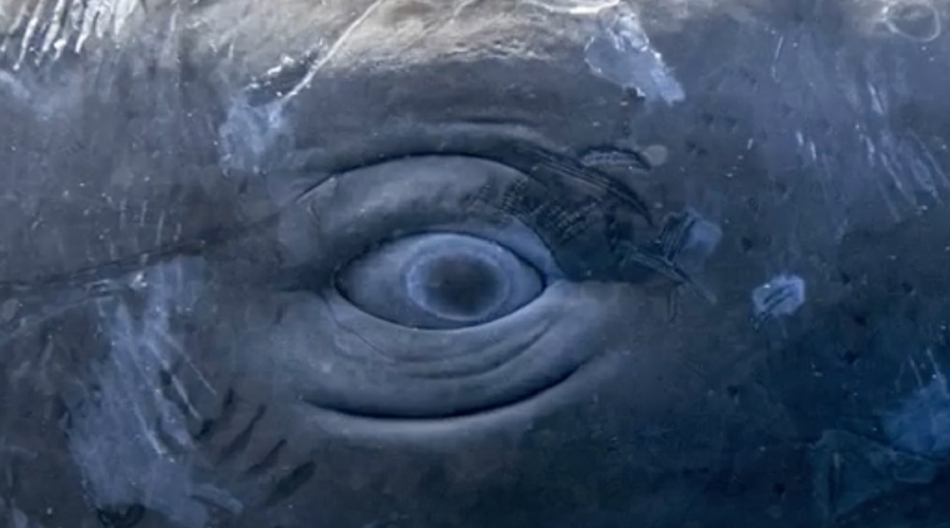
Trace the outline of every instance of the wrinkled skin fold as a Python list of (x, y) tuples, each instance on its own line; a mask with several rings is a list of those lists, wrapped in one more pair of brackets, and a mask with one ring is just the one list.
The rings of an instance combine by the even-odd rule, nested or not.
[(950, 250), (950, 155), (947, 140), (950, 41), (943, 31), (950, 9), (944, 0), (590, 0), (104, 1), (0, 0), (0, 526), (27, 527), (612, 527), (839, 526), (932, 528), (950, 522), (946, 495), (950, 470)]

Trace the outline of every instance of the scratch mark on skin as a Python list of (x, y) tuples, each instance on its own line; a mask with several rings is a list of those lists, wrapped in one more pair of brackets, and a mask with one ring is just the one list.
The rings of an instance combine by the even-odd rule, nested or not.
[(164, 225), (166, 218), (166, 211), (163, 210), (160, 214), (159, 218), (157, 222), (155, 240), (155, 245), (158, 246), (162, 243)]
[(102, 40), (109, 37), (117, 41), (128, 34), (133, 27), (133, 20), (137, 12), (146, 9), (142, 0), (55, 0), (27, 0), (20, 3), (18, 14), (8, 27), (0, 27), (0, 54), (5, 53), (12, 41), (14, 46), (19, 45), (19, 52), (13, 67), (14, 72), (21, 68), (28, 55), (32, 55), (34, 64), (39, 65), (46, 59), (57, 61), (73, 41), (72, 49), (76, 54), (81, 53), (91, 38)]
[(83, 49), (86, 42), (91, 35), (99, 15), (98, 11), (95, 14), (83, 16), (80, 32), (74, 47), (74, 53), (80, 53)]
[(326, 54), (315, 63), (300, 82), (284, 96), (280, 100), (280, 106), (288, 102), (309, 86), (317, 74), (339, 51), (355, 32), (384, 2), (384, 0), (376, 0), (356, 19), (346, 28), (329, 49)]
[(908, 202), (912, 202), (913, 200), (912, 196), (906, 188), (903, 181), (893, 165), (892, 160), (889, 156), (883, 155), (881, 157), (881, 161), (895, 188)]
[(38, 388), (43, 390), (48, 395), (53, 395), (56, 393), (54, 385), (50, 377), (51, 364), (55, 348), (53, 338), (47, 338), (38, 362), (34, 370), (34, 374), (31, 378), (31, 382)]
[(771, 76), (773, 80), (777, 80), (777, 64), (783, 50), (784, 45), (785, 41), (785, 34), (779, 37), (773, 57), (771, 68)]
[(874, 179), (884, 200), (887, 201), (896, 219), (901, 218), (894, 201), (914, 207), (920, 207), (920, 193), (926, 193), (939, 203), (943, 202), (943, 193), (947, 192), (950, 183), (945, 172), (938, 161), (933, 157), (928, 146), (913, 132), (904, 137), (897, 137), (885, 130), (875, 141), (862, 134), (869, 165), (881, 167), (880, 171), (874, 171)]
[(916, 363), (912, 357), (908, 357), (908, 359), (915, 377), (917, 381), (919, 389), (924, 387), (923, 380), (918, 367)]
[(144, 227), (147, 219), (148, 207), (148, 200), (143, 200), (141, 210), (139, 222), (139, 227)]
[(7, 443), (7, 436), (0, 436), (0, 456), (7, 455), (29, 459), (35, 459), (38, 457), (38, 453), (34, 451), (18, 445)]
[[(138, 503), (162, 513), (174, 523), (189, 528), (207, 527), (210, 517), (209, 504), (239, 514), (244, 505), (228, 491), (205, 481), (194, 469), (203, 460), (188, 431), (187, 415), (198, 415), (177, 373), (170, 373), (167, 367), (174, 363), (185, 364), (180, 360), (188, 353), (173, 333), (174, 316), (192, 310), (198, 302), (202, 265), (199, 260), (180, 259), (173, 262), (148, 268), (133, 280), (139, 283), (130, 295), (140, 296), (145, 305), (139, 309), (126, 298), (115, 297), (97, 303), (105, 332), (110, 338), (108, 359), (92, 366), (90, 385), (85, 389), (82, 384), (67, 404), (70, 410), (69, 447), (72, 457), (84, 476), (84, 482), (94, 506), (102, 508), (118, 504)], [(172, 388), (178, 397), (169, 399), (165, 388)]]
[(122, 29), (125, 27), (137, 8), (141, 4), (141, 0), (117, 0), (115, 4), (113, 4), (112, 16), (112, 30), (114, 35), (119, 35)]
[[(135, 394), (135, 388), (130, 385), (131, 382), (140, 381), (147, 378), (146, 373), (142, 371), (140, 362), (128, 360), (120, 357), (120, 354), (135, 353), (136, 343), (132, 342), (125, 342), (126, 339), (138, 339), (131, 329), (134, 325), (131, 316), (125, 306), (120, 306), (115, 315), (116, 323), (121, 326), (124, 339), (117, 340), (116, 346), (122, 349), (119, 353), (112, 354), (111, 358), (116, 370), (121, 372), (126, 365), (134, 372), (134, 376), (126, 376), (121, 378), (118, 384), (125, 390), (121, 391), (126, 394)], [(138, 424), (141, 435), (145, 438), (152, 449), (158, 455), (163, 457), (169, 454), (158, 438), (143, 413), (142, 406), (133, 404), (129, 406)], [(101, 310), (101, 316), (108, 319), (108, 314)], [(131, 335), (125, 336), (126, 331)]]
[(871, 98), (872, 108), (878, 115), (885, 116), (887, 113), (886, 103), (882, 96), (873, 84), (868, 83), (867, 86), (869, 94)]
[(942, 182), (944, 188), (950, 188), (950, 180), (946, 174), (942, 169), (940, 164), (934, 157), (932, 153), (919, 136), (915, 132), (911, 131), (909, 135), (918, 146), (921, 153), (927, 160), (932, 168), (936, 171), (940, 181)]
[(881, 178), (872, 178), (878, 188), (879, 192), (887, 207), (894, 221), (901, 221), (902, 216), (893, 201)]
[(606, 9), (612, 8), (620, 4), (620, 0), (525, 0), (526, 4), (536, 6), (551, 12), (575, 15), (595, 15)]
[(58, 0), (51, 16), (51, 22), (46, 31), (45, 37), (36, 60), (37, 65), (41, 62), (43, 56), (47, 54), (53, 47), (59, 36), (62, 29), (65, 18), (67, 6), (69, 0)]
[(78, 31), (82, 24), (83, 16), (85, 10), (85, 4), (82, 2), (71, 1), (69, 6), (69, 10), (66, 16), (68, 25), (61, 33), (60, 37), (54, 42), (53, 47), (55, 53), (53, 58), (54, 62), (60, 59), (63, 52), (67, 49), (72, 33)]
[(453, 12), (452, 17), (453, 19), (459, 17), (462, 12), (466, 9), (480, 2), (482, 0), (465, 0), (458, 5)]
[[(24, 22), (27, 18), (29, 10), (29, 2), (22, 2), (15, 18), (8, 28), (0, 28), (5, 37), (8, 35), (14, 34), (20, 30)], [(0, 54), (6, 54), (10, 40), (9, 38), (3, 38), (3, 40), (0, 44)]]
[(944, 395), (950, 398), (950, 393), (947, 392), (946, 379), (940, 368), (940, 367), (934, 356), (931, 348), (926, 348), (925, 353), (930, 361), (932, 368), (934, 372), (933, 377), (942, 381), (942, 391)]
[(873, 142), (870, 138), (863, 134), (861, 135), (862, 139), (865, 144), (867, 155), (867, 162), (871, 165), (875, 165), (875, 159), (876, 149)]
[(21, 41), (20, 52), (17, 60), (13, 68), (15, 72), (20, 69), (28, 51), (29, 51), (30, 43), (33, 38), (42, 17), (41, 14), (45, 9), (47, 4), (47, 0), (42, 0), (34, 5), (34, 9), (30, 16), (30, 19), (23, 37)]

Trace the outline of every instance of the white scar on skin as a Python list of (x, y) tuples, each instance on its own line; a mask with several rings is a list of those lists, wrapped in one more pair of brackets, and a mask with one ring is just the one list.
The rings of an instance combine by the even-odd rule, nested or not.
[(621, 0), (525, 0), (526, 4), (537, 6), (546, 10), (553, 12), (575, 15), (595, 15), (606, 9), (614, 7), (620, 4)]
[(640, 96), (649, 101), (660, 100), (670, 105), (685, 100), (685, 92), (665, 63), (661, 54), (656, 50), (642, 26), (638, 15), (633, 9), (623, 3), (615, 8), (600, 14), (600, 32), (589, 39), (585, 49), (585, 57), (588, 65), (595, 74), (623, 87), (636, 90)]
[(337, 53), (354, 33), (384, 2), (384, 0), (377, 0), (366, 8), (363, 13), (350, 24), (330, 47), (324, 56), (317, 61), (313, 65), (304, 77), (297, 85), (281, 98), (281, 103), (285, 103), (295, 97), (303, 90), (308, 87), (316, 75)]
[(83, 53), (89, 41), (109, 39), (120, 44), (137, 26), (133, 21), (144, 18), (144, 3), (140, 0), (28, 0), (19, 2), (9, 1), (0, 4), (0, 53), (4, 53), (12, 47), (18, 50), (13, 70), (19, 70), (29, 57), (37, 65), (48, 59), (57, 61), (68, 48), (75, 53)]

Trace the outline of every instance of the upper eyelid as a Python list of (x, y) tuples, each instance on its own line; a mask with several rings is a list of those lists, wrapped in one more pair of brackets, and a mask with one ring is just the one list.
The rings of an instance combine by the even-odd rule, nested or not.
[[(592, 211), (621, 208), (631, 212), (646, 223), (648, 228), (656, 228), (651, 209), (636, 191), (602, 170), (585, 165), (580, 158), (558, 152), (522, 138), (500, 135), (483, 138), (459, 147), (405, 149), (374, 156), (370, 163), (351, 162), (345, 166), (335, 167), (332, 172), (326, 172), (292, 200), (298, 204), (327, 182), (336, 179), (345, 180), (349, 173), (413, 158), (467, 158), (492, 162), (516, 171), (533, 184), (516, 184), (507, 188), (500, 204), (493, 204), (491, 199), (483, 200), (487, 196), (475, 196), (474, 200), (499, 207), (502, 212), (521, 218), (520, 213), (545, 213), (557, 217), (555, 228), (563, 227), (575, 230)], [(518, 201), (531, 195), (543, 201), (542, 207), (529, 210), (520, 210)]]
[[(574, 239), (591, 233), (596, 241), (606, 236), (603, 255), (614, 264), (598, 264), (604, 273), (617, 274), (621, 255), (614, 254), (612, 234), (598, 232), (598, 228), (612, 229), (604, 223), (604, 212), (609, 215), (609, 222), (620, 222), (648, 237), (657, 228), (650, 209), (636, 191), (598, 168), (586, 166), (581, 159), (555, 146), (509, 134), (499, 133), (481, 136), (472, 142), (446, 136), (435, 148), (425, 139), (416, 141), (412, 148), (395, 148), (388, 151), (377, 151), (362, 157), (351, 153), (347, 162), (317, 170), (310, 186), (291, 200), (298, 205), (326, 183), (333, 180), (344, 182), (351, 173), (413, 158), (467, 158), (495, 163), (515, 171), (523, 177), (522, 183), (500, 188), (487, 187), (473, 195), (469, 205), (481, 204), (525, 223), (537, 232), (555, 254), (566, 255)], [(674, 263), (659, 268), (644, 260), (642, 268), (654, 271), (681, 271)], [(646, 224), (644, 231), (635, 226), (641, 222)], [(582, 261), (575, 263), (588, 269)], [(648, 249), (644, 247), (642, 253), (649, 254)]]
[(574, 192), (584, 192), (597, 201), (590, 190), (596, 190), (605, 194), (602, 201), (626, 206), (644, 219), (650, 227), (655, 227), (652, 210), (636, 190), (588, 160), (590, 153), (621, 153), (625, 160), (639, 160), (638, 167), (642, 170), (652, 170), (648, 161), (638, 150), (613, 147), (576, 146), (553, 141), (535, 129), (525, 126), (456, 122), (432, 125), (402, 124), (352, 143), (325, 147), (302, 147), (288, 154), (279, 167), (273, 167), (277, 173), (299, 180), (302, 175), (309, 175), (309, 182), (304, 182), (282, 203), (292, 203), (330, 179), (345, 176), (349, 171), (412, 157), (435, 156), (458, 156), (478, 158), (503, 164), (546, 186), (555, 183), (565, 184)]
[[(542, 167), (553, 172), (569, 185), (576, 182), (580, 182), (592, 185), (604, 191), (607, 195), (636, 213), (647, 222), (650, 227), (655, 227), (655, 223), (650, 209), (643, 198), (634, 190), (620, 182), (606, 173), (594, 167), (585, 165), (579, 158), (558, 154), (542, 148), (527, 144), (516, 145), (517, 151), (528, 155), (538, 165), (529, 171), (513, 166), (530, 176), (530, 172), (537, 172)], [(593, 202), (606, 202), (592, 196)]]

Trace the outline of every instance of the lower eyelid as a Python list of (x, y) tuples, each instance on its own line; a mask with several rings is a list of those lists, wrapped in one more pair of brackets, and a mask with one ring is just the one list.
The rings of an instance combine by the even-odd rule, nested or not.
[[(283, 350), (307, 352), (287, 357), (275, 364), (288, 376), (285, 388), (306, 404), (355, 416), (406, 419), (432, 419), (495, 410), (528, 399), (559, 384), (592, 358), (590, 347), (564, 345), (597, 336), (598, 311), (604, 309), (602, 292), (572, 283), (559, 282), (544, 293), (535, 309), (518, 312), (483, 326), (446, 331), (415, 330), (370, 317), (329, 291), (325, 294), (299, 293), (286, 297), (288, 309), (278, 328), (269, 328), (265, 340), (272, 343), (275, 330), (289, 340)], [(590, 332), (580, 336), (558, 321), (589, 319)], [(334, 340), (314, 351), (313, 344), (317, 335), (334, 336)], [(253, 354), (253, 361), (270, 361), (265, 355)], [(313, 352), (318, 352), (319, 360), (314, 361)]]
[[(536, 341), (551, 327), (550, 320), (539, 320), (530, 325), (521, 327), (519, 332), (508, 337), (508, 347), (501, 346), (498, 335), (483, 333), (484, 326), (444, 330), (430, 330), (409, 328), (380, 319), (371, 317), (348, 302), (338, 292), (328, 292), (320, 295), (320, 303), (332, 316), (333, 324), (357, 337), (359, 343), (368, 347), (382, 358), (410, 363), (430, 363), (435, 361), (470, 358), (487, 354), (500, 360), (502, 356), (509, 356), (513, 353), (502, 349), (515, 348)], [(446, 350), (447, 338), (454, 344), (463, 346)], [(499, 319), (486, 324), (506, 324)]]

